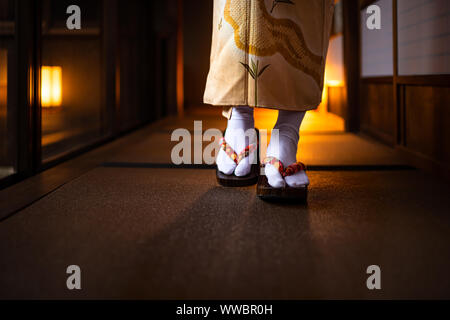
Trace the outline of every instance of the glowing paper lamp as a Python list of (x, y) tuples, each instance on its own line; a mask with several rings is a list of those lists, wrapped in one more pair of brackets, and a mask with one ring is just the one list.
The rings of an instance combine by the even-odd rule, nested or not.
[(60, 107), (62, 103), (62, 68), (55, 66), (42, 66), (41, 71), (41, 103), (42, 107)]

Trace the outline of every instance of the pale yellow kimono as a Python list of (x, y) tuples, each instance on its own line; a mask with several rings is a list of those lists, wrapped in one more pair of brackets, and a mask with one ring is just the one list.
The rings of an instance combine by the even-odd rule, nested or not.
[(204, 97), (204, 103), (225, 107), (225, 117), (231, 106), (241, 105), (298, 111), (314, 110), (320, 103), (324, 79), (324, 71), (333, 11), (333, 0), (214, 0), (213, 34), (210, 67)]

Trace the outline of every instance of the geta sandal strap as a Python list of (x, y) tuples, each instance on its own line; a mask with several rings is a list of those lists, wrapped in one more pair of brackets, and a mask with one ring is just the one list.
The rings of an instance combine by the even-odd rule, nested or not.
[(219, 144), (220, 142), (220, 147), (236, 164), (237, 165), (245, 158), (249, 156), (250, 154), (251, 153), (257, 149), (257, 145), (255, 144), (251, 144), (248, 146), (238, 154), (231, 147), (226, 141), (224, 138), (221, 138)]
[(294, 175), (296, 173), (300, 171), (306, 171), (306, 165), (301, 162), (294, 163), (285, 168), (283, 164), (280, 160), (275, 157), (266, 157), (264, 161), (263, 162), (262, 166), (264, 166), (268, 164), (272, 165), (277, 168), (280, 173), (283, 177)]

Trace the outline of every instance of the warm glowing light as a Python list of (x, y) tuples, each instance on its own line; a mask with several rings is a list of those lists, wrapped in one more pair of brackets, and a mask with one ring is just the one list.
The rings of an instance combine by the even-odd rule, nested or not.
[(62, 68), (54, 66), (43, 66), (41, 70), (41, 103), (42, 107), (57, 107), (61, 106), (62, 102)]
[(339, 87), (343, 86), (343, 82), (339, 80), (327, 80), (326, 83), (327, 86), (330, 87)]
[(183, 4), (182, 0), (178, 0), (178, 5), (177, 3), (178, 11), (178, 17), (177, 40), (177, 56), (176, 81), (177, 85), (176, 86), (177, 106), (178, 116), (183, 116), (184, 112), (184, 53), (183, 46), (184, 48), (183, 41), (183, 25), (182, 21), (183, 17)]
[(8, 66), (7, 57), (7, 51), (4, 49), (0, 49), (0, 118), (6, 118), (7, 107), (7, 64)]

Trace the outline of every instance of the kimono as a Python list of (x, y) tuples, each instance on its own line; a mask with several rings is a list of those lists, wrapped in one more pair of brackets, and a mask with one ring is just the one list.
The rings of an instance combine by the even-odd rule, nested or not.
[(213, 33), (210, 66), (203, 103), (224, 107), (224, 115), (227, 116), (232, 106), (247, 106), (296, 111), (304, 111), (314, 109), (320, 104), (324, 80), (324, 71), (335, 0), (214, 0)]

